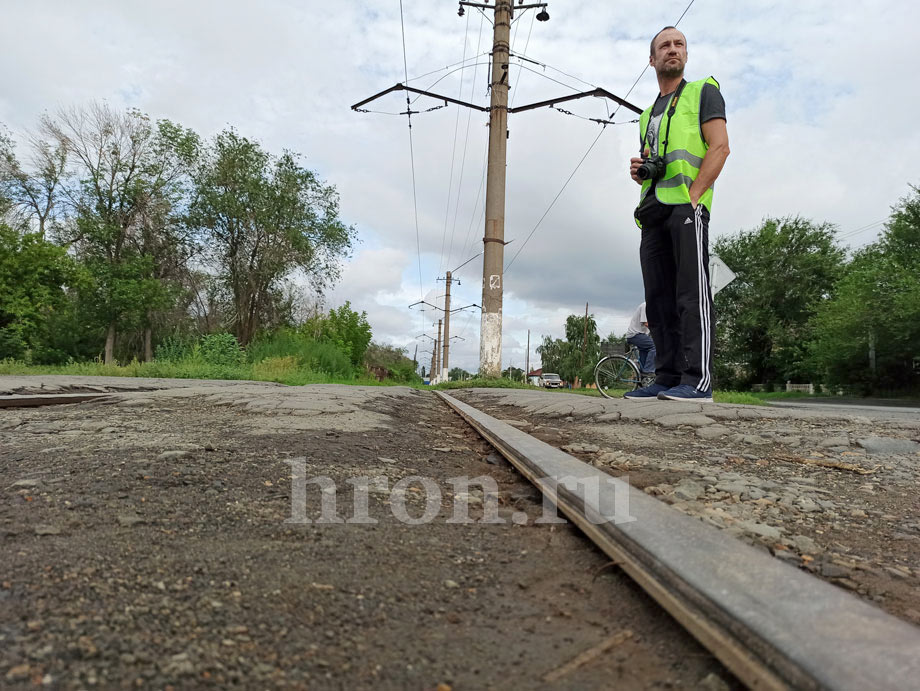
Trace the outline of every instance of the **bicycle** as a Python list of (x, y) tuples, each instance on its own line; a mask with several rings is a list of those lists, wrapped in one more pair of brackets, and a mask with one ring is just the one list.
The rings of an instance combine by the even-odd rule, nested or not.
[(639, 352), (637, 346), (632, 346), (625, 354), (617, 354), (604, 357), (596, 364), (594, 372), (597, 389), (605, 398), (615, 398), (609, 392), (614, 390), (619, 391), (631, 391), (651, 384), (655, 378), (655, 373), (641, 373), (639, 366)]

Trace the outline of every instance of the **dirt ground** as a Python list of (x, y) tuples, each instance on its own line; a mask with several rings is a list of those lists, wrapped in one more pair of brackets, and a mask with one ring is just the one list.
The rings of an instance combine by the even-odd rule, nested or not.
[[(4, 688), (292, 688), (459, 689), (736, 688), (732, 676), (571, 526), (533, 523), (543, 513), (537, 493), (433, 395), (405, 389), (286, 388), (250, 384), (138, 393), (107, 402), (0, 411), (0, 685)], [(310, 477), (325, 476), (335, 484), (338, 515), (348, 519), (356, 498), (348, 479), (384, 476), (390, 488), (368, 493), (368, 515), (378, 523), (302, 524), (285, 522), (292, 516), (292, 460)], [(505, 524), (449, 524), (455, 501), (450, 478), (483, 476), (496, 480)], [(420, 526), (398, 521), (393, 512), (404, 505), (410, 517), (422, 516), (429, 496), (419, 481), (393, 490), (399, 480), (412, 476), (430, 478), (441, 491), (434, 520)], [(321, 517), (319, 494), (310, 486), (306, 508), (309, 519)], [(482, 494), (469, 493), (471, 519), (482, 515)]]
[[(717, 406), (694, 415), (665, 403), (643, 415), (638, 404), (568, 396), (574, 407), (559, 406), (560, 396), (481, 390), (457, 392), (461, 399), (615, 475), (678, 509), (857, 595), (914, 624), (920, 624), (920, 458), (920, 421), (873, 419), (856, 415), (805, 415), (757, 407)], [(536, 400), (553, 402), (542, 414)]]

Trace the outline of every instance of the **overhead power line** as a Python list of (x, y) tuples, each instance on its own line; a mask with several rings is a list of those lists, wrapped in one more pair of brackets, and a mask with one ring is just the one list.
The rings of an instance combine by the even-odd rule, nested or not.
[(843, 233), (838, 235), (838, 239), (844, 239), (849, 238), (867, 231), (872, 230), (887, 223), (888, 219), (884, 219), (877, 221), (855, 229)]
[[(441, 247), (438, 269), (439, 274), (445, 264), (444, 251), (446, 240), (451, 198), (452, 199), (453, 178), (457, 144), (457, 140), (459, 129), (460, 112), (458, 108), (456, 113), (455, 122), (455, 128), (451, 153), (451, 160), (445, 213)], [(466, 17), (464, 38), (463, 39), (463, 61), (465, 61), (469, 27), (469, 13)], [(461, 75), (459, 88), (457, 98), (462, 100), (463, 92), (463, 75)]]
[[(412, 137), (411, 108), (407, 91), (406, 97), (407, 109), (406, 113), (408, 122), (410, 155), (415, 227), (417, 244), (417, 254), (420, 292), (420, 297), (424, 294), (421, 264), (420, 239), (418, 216), (417, 191), (414, 160), (414, 149)], [(400, 0), (400, 12), (402, 43), (404, 62), (404, 73), (406, 81), (408, 82), (408, 72), (403, 10), (403, 5), (402, 0)]]
[[(472, 111), (468, 109), (464, 144), (464, 148), (461, 160), (460, 178), (458, 182), (457, 194), (454, 206), (454, 216), (452, 225), (450, 243), (448, 249), (448, 266), (451, 262), (452, 252), (457, 223), (462, 186), (465, 170), (465, 163), (469, 142)], [(477, 78), (479, 70), (474, 69), (470, 90), (470, 100), (472, 100), (475, 91)], [(484, 22), (481, 18), (478, 37), (477, 38), (477, 53), (481, 47), (482, 32)]]

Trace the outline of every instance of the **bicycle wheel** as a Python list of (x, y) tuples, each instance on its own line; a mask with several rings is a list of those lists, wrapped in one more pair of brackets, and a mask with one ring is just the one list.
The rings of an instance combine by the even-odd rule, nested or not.
[(638, 368), (631, 360), (622, 355), (614, 355), (600, 359), (595, 368), (595, 382), (600, 393), (607, 398), (619, 397), (619, 392), (635, 390), (641, 386), (642, 382)]

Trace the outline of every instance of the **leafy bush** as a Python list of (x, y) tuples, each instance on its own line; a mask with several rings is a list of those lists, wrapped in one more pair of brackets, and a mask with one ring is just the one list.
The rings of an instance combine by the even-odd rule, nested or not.
[(27, 345), (19, 332), (11, 328), (0, 328), (0, 359), (22, 359), (27, 349)]
[(161, 361), (178, 363), (191, 357), (194, 351), (194, 342), (174, 336), (170, 336), (158, 345), (155, 352), (155, 360)]
[(357, 368), (361, 366), (365, 357), (365, 353), (372, 338), (371, 329), (366, 317), (366, 312), (359, 313), (351, 309), (350, 302), (346, 301), (340, 308), (331, 310), (328, 315), (317, 315), (306, 321), (299, 332), (312, 340), (334, 343), (339, 349), (347, 355), (353, 367)]
[(203, 337), (198, 346), (197, 353), (203, 362), (213, 365), (228, 367), (239, 366), (245, 362), (245, 353), (240, 347), (235, 336), (228, 333), (215, 333)]
[(365, 354), (365, 364), (368, 369), (375, 370), (386, 370), (387, 378), (395, 382), (416, 383), (421, 381), (421, 377), (416, 372), (416, 363), (407, 357), (405, 349), (383, 344), (370, 343)]

